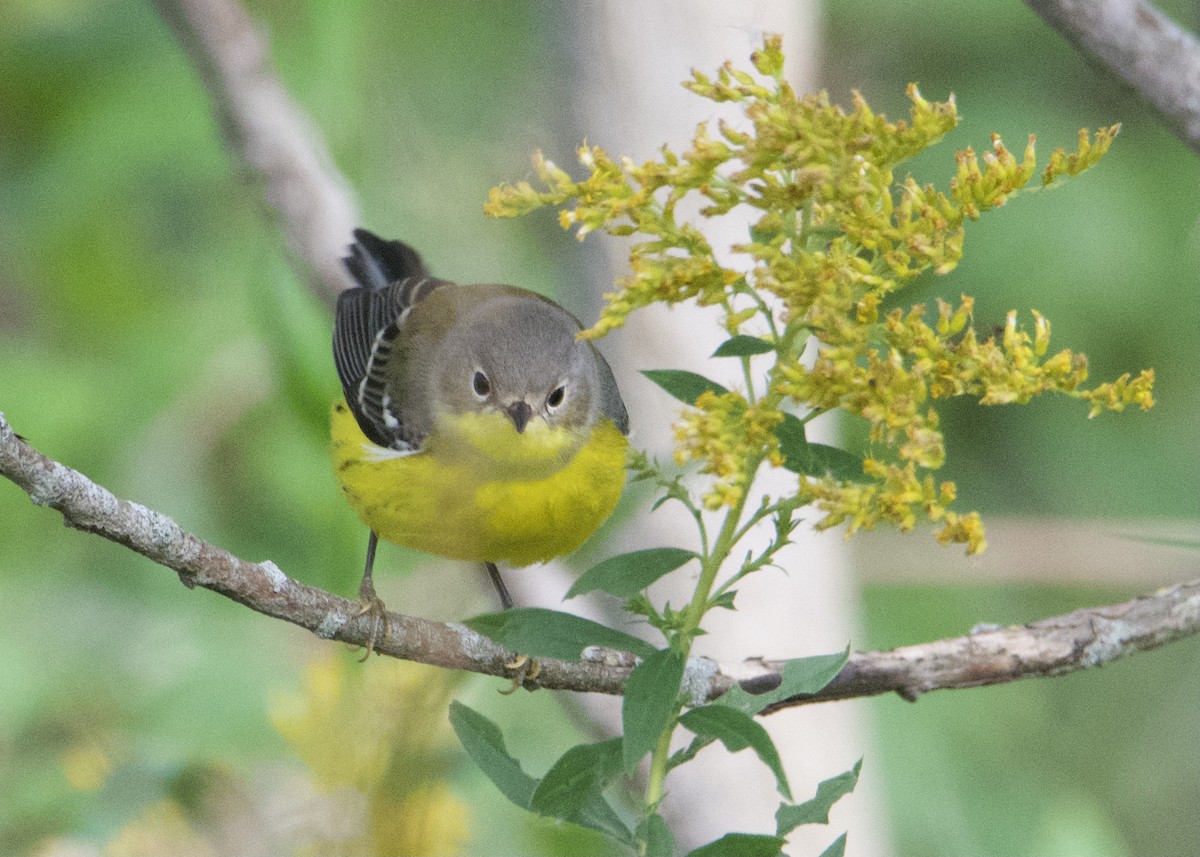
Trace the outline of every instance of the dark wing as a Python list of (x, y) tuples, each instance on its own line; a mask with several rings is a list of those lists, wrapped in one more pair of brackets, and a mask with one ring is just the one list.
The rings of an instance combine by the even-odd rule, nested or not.
[(348, 404), (364, 434), (377, 445), (400, 450), (414, 449), (421, 440), (408, 431), (399, 404), (390, 401), (387, 391), (388, 365), (409, 309), (444, 282), (430, 277), (416, 251), (399, 241), (384, 241), (366, 230), (358, 229), (354, 233), (357, 240), (343, 261), (360, 286), (344, 291), (337, 300), (333, 336), (333, 353), (335, 365)]
[(430, 274), (416, 250), (401, 241), (389, 241), (381, 238), (367, 230), (359, 228), (354, 230), (355, 243), (350, 246), (349, 255), (342, 260), (353, 277), (363, 287), (378, 290), (408, 278), (428, 278)]
[(601, 412), (615, 423), (622, 434), (629, 435), (629, 417), (614, 376), (609, 365), (600, 352), (588, 343), (592, 350), (597, 362), (597, 381), (599, 385)]

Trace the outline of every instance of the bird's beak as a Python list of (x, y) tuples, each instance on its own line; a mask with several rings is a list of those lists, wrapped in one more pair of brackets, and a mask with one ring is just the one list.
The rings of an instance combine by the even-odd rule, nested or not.
[(532, 416), (533, 412), (531, 406), (523, 400), (517, 400), (508, 406), (505, 410), (505, 412), (513, 422), (518, 433), (523, 433), (524, 430)]

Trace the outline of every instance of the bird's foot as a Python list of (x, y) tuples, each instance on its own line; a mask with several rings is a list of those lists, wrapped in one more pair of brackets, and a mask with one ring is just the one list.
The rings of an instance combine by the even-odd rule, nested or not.
[(359, 591), (360, 610), (355, 614), (355, 619), (364, 615), (371, 615), (371, 629), (363, 656), (359, 661), (365, 661), (375, 649), (376, 643), (387, 638), (389, 630), (389, 624), (387, 608), (382, 600), (377, 595), (369, 579), (364, 579)]
[(540, 664), (537, 660), (525, 655), (516, 655), (513, 660), (504, 664), (505, 668), (512, 671), (510, 678), (513, 684), (509, 689), (498, 691), (503, 695), (510, 695), (522, 687), (531, 691), (539, 687), (537, 679), (540, 674)]

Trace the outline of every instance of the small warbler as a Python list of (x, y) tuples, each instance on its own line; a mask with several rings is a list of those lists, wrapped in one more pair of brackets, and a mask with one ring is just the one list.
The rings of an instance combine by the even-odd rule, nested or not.
[(349, 502), (371, 531), (360, 595), (364, 610), (385, 624), (386, 614), (371, 580), (377, 538), (444, 557), (485, 563), (505, 608), (513, 606), (495, 563), (525, 566), (575, 551), (611, 514), (624, 488), (628, 416), (610, 367), (591, 343), (577, 339), (581, 323), (551, 299), (510, 285), (459, 285), (430, 276), (417, 252), (400, 241), (386, 241), (360, 228), (344, 262), (359, 286), (342, 292), (336, 306), (332, 353), (346, 399), (333, 405), (332, 434), (335, 474)]

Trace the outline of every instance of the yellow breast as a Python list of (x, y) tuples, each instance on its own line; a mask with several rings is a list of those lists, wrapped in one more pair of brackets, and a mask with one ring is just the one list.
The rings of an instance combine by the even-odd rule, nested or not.
[(332, 433), (335, 474), (350, 504), (378, 536), (404, 546), (455, 559), (527, 565), (575, 551), (611, 514), (624, 488), (627, 440), (610, 420), (602, 419), (573, 454), (563, 434), (541, 426), (527, 437), (511, 430), (506, 442), (472, 439), (475, 431), (490, 439), (485, 425), (459, 426), (458, 439), (432, 437), (423, 452), (401, 455), (372, 444), (362, 433), (344, 401), (333, 406)]

